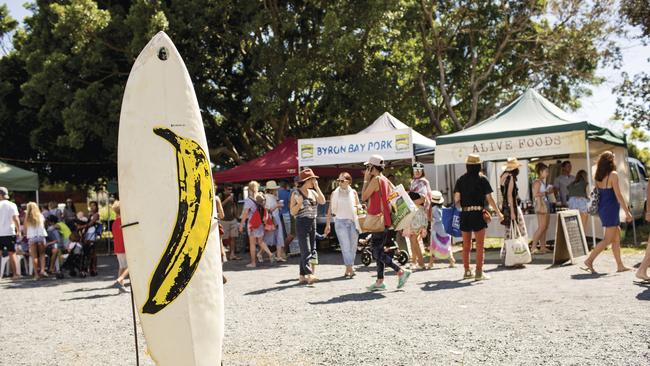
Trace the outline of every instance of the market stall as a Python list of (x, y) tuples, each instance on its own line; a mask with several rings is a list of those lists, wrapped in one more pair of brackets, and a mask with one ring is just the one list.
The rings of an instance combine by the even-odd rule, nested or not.
[(38, 174), (0, 161), (0, 185), (5, 187), (11, 191), (36, 191), (36, 201), (39, 202), (39, 196), (38, 192), (39, 188), (39, 183)]
[[(601, 152), (609, 150), (615, 153), (617, 170), (621, 176), (621, 190), (625, 198), (629, 198), (629, 167), (627, 163), (627, 152), (625, 136), (589, 122), (571, 116), (552, 103), (534, 90), (529, 89), (517, 99), (493, 116), (465, 130), (438, 138), (435, 156), (435, 165), (463, 164), (467, 155), (471, 153), (478, 153), (484, 161), (495, 162), (489, 169), (488, 175), (495, 177), (502, 173), (498, 166), (509, 157), (554, 163), (560, 160), (568, 160), (572, 162), (574, 173), (581, 169), (587, 170), (591, 186), (593, 186), (592, 178), (595, 167), (595, 160)], [(597, 217), (591, 220), (586, 230), (587, 234), (593, 237), (603, 237)], [(531, 234), (536, 227), (536, 221), (528, 218), (531, 224), (528, 229)], [(491, 231), (496, 230), (499, 224), (493, 221)], [(555, 222), (555, 217), (551, 217), (551, 222)], [(624, 218), (623, 211), (620, 218)]]

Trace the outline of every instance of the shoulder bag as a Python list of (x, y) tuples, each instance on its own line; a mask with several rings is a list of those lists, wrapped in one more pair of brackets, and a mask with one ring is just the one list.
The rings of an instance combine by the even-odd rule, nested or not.
[(382, 232), (385, 230), (384, 211), (384, 206), (385, 204), (382, 193), (382, 183), (380, 179), (378, 182), (379, 186), (379, 190), (381, 213), (374, 215), (370, 214), (366, 214), (366, 218), (363, 221), (362, 229), (366, 232)]

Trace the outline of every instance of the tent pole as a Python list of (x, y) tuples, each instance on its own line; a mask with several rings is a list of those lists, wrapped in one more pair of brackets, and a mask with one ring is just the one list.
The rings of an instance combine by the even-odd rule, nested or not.
[(35, 191), (36, 197), (36, 203), (40, 205), (39, 194), (39, 190), (37, 190)]
[[(586, 138), (586, 155), (589, 183), (592, 190), (595, 186), (594, 185), (592, 171), (592, 167), (590, 155), (590, 147), (589, 140), (590, 139)], [(594, 249), (596, 245), (595, 226), (595, 220), (593, 215), (590, 215), (590, 219), (592, 236), (593, 247)]]

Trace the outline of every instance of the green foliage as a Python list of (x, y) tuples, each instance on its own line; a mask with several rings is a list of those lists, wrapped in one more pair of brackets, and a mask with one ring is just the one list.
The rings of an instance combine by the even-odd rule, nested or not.
[(646, 167), (650, 167), (650, 150), (646, 147), (640, 147), (641, 144), (650, 142), (650, 135), (643, 129), (635, 127), (631, 124), (624, 125), (628, 139), (628, 150), (629, 156), (633, 157), (637, 159), (643, 163)]
[(33, 14), (14, 36), (14, 52), (0, 60), (0, 128), (4, 143), (0, 148), (0, 156), (46, 161), (105, 163), (94, 165), (37, 164), (52, 181), (84, 182), (115, 175), (117, 129), (123, 89), (134, 59), (153, 34), (163, 29), (171, 36), (187, 64), (201, 108), (212, 156), (218, 165), (230, 165), (257, 157), (287, 137), (314, 137), (357, 132), (387, 110), (429, 137), (465, 128), (487, 117), (528, 87), (537, 87), (552, 100), (567, 108), (578, 108), (577, 98), (586, 93), (585, 87), (601, 81), (594, 74), (597, 64), (617, 57), (607, 46), (607, 37), (614, 31), (606, 25), (612, 1), (583, 2), (576, 0), (535, 1), (361, 0), (308, 1), (304, 0), (219, 0), (168, 1), (152, 0), (38, 0), (32, 6)]

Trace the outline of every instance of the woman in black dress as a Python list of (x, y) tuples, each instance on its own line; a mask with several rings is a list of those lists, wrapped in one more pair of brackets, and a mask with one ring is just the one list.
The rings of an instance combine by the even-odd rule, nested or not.
[[(477, 281), (489, 279), (483, 272), (484, 245), (485, 233), (489, 213), (485, 209), (486, 200), (492, 208), (496, 211), (501, 222), (503, 217), (491, 194), (493, 191), (487, 178), (481, 174), (481, 162), (480, 155), (470, 154), (466, 160), (467, 173), (463, 175), (457, 180), (454, 190), (454, 200), (456, 205), (460, 204), (462, 210), (460, 218), (460, 228), (462, 232), (463, 240), (463, 251), (464, 279), (468, 279), (475, 278)], [(472, 245), (472, 232), (476, 241), (477, 256), (476, 261), (476, 274), (474, 275), (470, 267), (470, 253)]]

